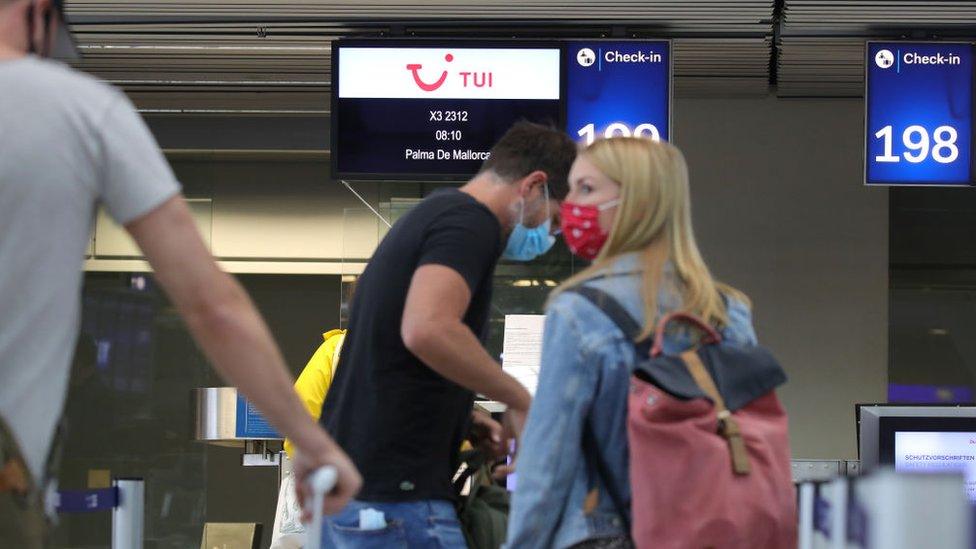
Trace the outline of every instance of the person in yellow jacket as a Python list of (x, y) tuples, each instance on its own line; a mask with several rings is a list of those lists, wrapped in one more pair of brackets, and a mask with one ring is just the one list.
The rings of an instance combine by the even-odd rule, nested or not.
[[(340, 351), (346, 335), (346, 330), (332, 330), (323, 334), (323, 342), (310, 359), (295, 383), (294, 387), (309, 414), (317, 421), (320, 415), (326, 394), (334, 377)], [(283, 447), (289, 458), (293, 458), (294, 449), (291, 441), (286, 439)]]
[[(325, 398), (334, 377), (341, 350), (346, 334), (346, 330), (332, 330), (323, 334), (323, 342), (312, 356), (295, 383), (294, 388), (309, 414), (317, 421), (320, 415)], [(301, 547), (304, 540), (304, 526), (301, 520), (301, 506), (296, 497), (293, 478), (289, 475), (282, 480), (275, 519), (271, 549), (296, 549)], [(294, 458), (294, 447), (291, 441), (286, 439), (284, 448), (289, 460)]]

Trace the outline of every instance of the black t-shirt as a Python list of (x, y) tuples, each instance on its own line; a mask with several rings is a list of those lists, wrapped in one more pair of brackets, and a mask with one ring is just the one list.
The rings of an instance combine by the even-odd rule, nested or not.
[(493, 272), (502, 250), (501, 226), (492, 212), (469, 195), (453, 188), (435, 192), (400, 219), (386, 235), (357, 283), (347, 335), (334, 379), (323, 407), (321, 423), (349, 455), (365, 479), (358, 498), (365, 501), (403, 501), (453, 498), (451, 479), (458, 465), (458, 452), (468, 427), (474, 394), (431, 370), (406, 348), (401, 337), (401, 323), (408, 289), (416, 269), (427, 264), (443, 265), (457, 271), (468, 284), (472, 297), (463, 321), (484, 343), (488, 328)]

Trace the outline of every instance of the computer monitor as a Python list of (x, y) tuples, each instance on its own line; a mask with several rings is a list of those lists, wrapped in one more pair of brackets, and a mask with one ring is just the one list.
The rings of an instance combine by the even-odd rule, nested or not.
[(949, 405), (945, 406), (923, 406), (876, 404), (861, 404), (856, 407), (858, 427), (858, 445), (862, 471), (870, 471), (881, 466), (890, 466), (901, 472), (960, 472), (964, 474), (970, 499), (976, 501), (976, 406)]

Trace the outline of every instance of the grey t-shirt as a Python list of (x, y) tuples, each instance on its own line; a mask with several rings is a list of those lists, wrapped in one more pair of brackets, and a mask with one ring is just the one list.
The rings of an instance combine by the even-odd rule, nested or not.
[(0, 416), (12, 427), (34, 478), (41, 478), (55, 429), (62, 412), (70, 366), (79, 328), (81, 270), (97, 204), (101, 204), (118, 223), (127, 224), (154, 209), (179, 192), (178, 183), (143, 121), (123, 94), (109, 86), (59, 64), (30, 56), (14, 60), (0, 61)]

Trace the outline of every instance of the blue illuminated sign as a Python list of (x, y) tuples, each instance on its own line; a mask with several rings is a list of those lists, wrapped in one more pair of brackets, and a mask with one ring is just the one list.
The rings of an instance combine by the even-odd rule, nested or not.
[(972, 44), (952, 43), (869, 42), (866, 49), (866, 183), (870, 185), (970, 185), (973, 181), (973, 48)]
[(669, 41), (575, 41), (566, 44), (567, 83), (566, 104), (566, 126), (568, 134), (586, 144), (603, 137), (631, 135), (670, 140), (671, 72), (671, 54)]
[(271, 440), (283, 438), (275, 430), (252, 404), (239, 394), (237, 403), (236, 424), (236, 437), (257, 440)]
[(118, 488), (111, 488), (75, 491), (62, 491), (58, 492), (57, 512), (62, 513), (87, 513), (113, 510), (119, 503)]

